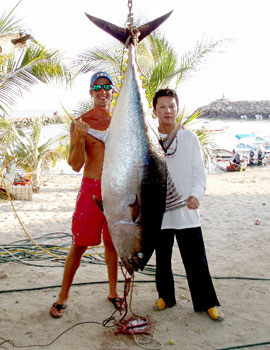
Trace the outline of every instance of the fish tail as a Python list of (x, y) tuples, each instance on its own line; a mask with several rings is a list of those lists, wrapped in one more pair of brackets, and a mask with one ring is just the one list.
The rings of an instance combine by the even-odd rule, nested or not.
[[(126, 44), (127, 41), (129, 37), (133, 36), (133, 34), (130, 28), (123, 28), (106, 21), (90, 15), (86, 13), (85, 14), (89, 20), (101, 29), (111, 35), (118, 40), (124, 44)], [(168, 13), (137, 28), (139, 32), (138, 38), (138, 42), (142, 41), (143, 39), (156, 29), (170, 16), (173, 11), (173, 10)]]
[(173, 10), (168, 13), (139, 27), (138, 29), (140, 33), (139, 37), (138, 38), (138, 42), (142, 41), (145, 37), (147, 37), (150, 33), (156, 29), (170, 16), (173, 11)]

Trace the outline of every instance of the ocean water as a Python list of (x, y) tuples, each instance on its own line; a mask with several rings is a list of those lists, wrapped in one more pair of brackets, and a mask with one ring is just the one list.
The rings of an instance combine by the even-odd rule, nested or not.
[[(64, 125), (60, 124), (51, 124), (49, 125), (43, 126), (41, 133), (40, 140), (40, 144), (41, 144), (45, 143), (48, 139), (63, 133), (65, 130), (69, 130), (65, 128)], [(68, 133), (69, 135), (69, 132)]]
[[(188, 127), (192, 129), (199, 129), (204, 128), (211, 131), (209, 135), (209, 140), (215, 143), (216, 147), (231, 151), (235, 148), (238, 141), (235, 135), (240, 134), (248, 134), (253, 133), (260, 137), (265, 138), (270, 141), (270, 119), (258, 120), (243, 120), (213, 119), (200, 118), (194, 123)], [(51, 124), (53, 125), (44, 126), (41, 136), (41, 143), (45, 142), (49, 138), (54, 136), (63, 131), (62, 125), (56, 124)], [(50, 173), (67, 174), (76, 174), (65, 161), (60, 161), (55, 167), (51, 169)], [(211, 173), (220, 171), (212, 169)]]
[[(209, 135), (209, 139), (215, 143), (219, 148), (224, 148), (232, 151), (238, 141), (235, 135), (240, 134), (248, 134), (253, 133), (258, 136), (270, 140), (270, 119), (260, 120), (243, 120), (213, 119), (199, 118), (196, 122), (187, 128), (194, 129), (199, 129), (204, 128), (211, 131)], [(62, 125), (58, 124), (51, 124), (44, 127), (42, 131), (42, 142), (53, 136), (54, 136), (63, 131)]]
[(235, 119), (231, 120), (225, 119), (213, 119), (199, 118), (197, 123), (191, 126), (194, 128), (204, 128), (211, 131), (209, 135), (209, 139), (214, 142), (217, 146), (217, 148), (223, 148), (232, 151), (235, 147), (238, 142), (239, 142), (235, 135), (242, 134), (254, 134), (257, 136), (270, 140), (270, 119), (256, 120), (257, 119), (247, 120), (241, 120)]
[[(212, 131), (209, 136), (210, 140), (216, 144), (218, 148), (224, 148), (232, 151), (235, 147), (238, 141), (234, 135), (248, 133), (253, 133), (260, 137), (270, 139), (270, 118), (265, 118), (262, 120), (256, 120), (255, 118), (244, 120), (239, 119), (203, 118), (198, 118), (196, 122), (188, 127), (192, 129), (200, 128), (204, 128)], [(55, 110), (51, 109), (35, 109), (31, 110), (21, 110), (10, 112), (9, 118), (37, 116), (52, 116)], [(56, 124), (54, 125), (49, 125), (44, 127), (42, 131), (42, 142), (62, 131), (61, 126)]]

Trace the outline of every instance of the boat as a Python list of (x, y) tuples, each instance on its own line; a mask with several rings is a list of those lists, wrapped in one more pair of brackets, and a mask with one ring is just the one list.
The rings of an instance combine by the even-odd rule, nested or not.
[(267, 137), (260, 137), (253, 133), (249, 134), (238, 134), (234, 136), (239, 140), (235, 148), (236, 152), (240, 154), (241, 159), (245, 158), (248, 159), (248, 165), (263, 165), (263, 159), (269, 157), (270, 145), (268, 141), (267, 142)]
[(202, 128), (205, 132), (214, 134), (219, 133), (217, 134), (227, 131), (227, 130), (229, 126), (225, 126), (221, 128), (215, 129), (206, 128), (205, 126), (202, 126)]
[(245, 171), (247, 167), (248, 163), (248, 159), (241, 161), (239, 164), (235, 163), (234, 162), (230, 160), (220, 161), (215, 161), (214, 159), (214, 165), (215, 163), (216, 167), (223, 171), (232, 172), (241, 171)]
[(217, 161), (228, 160), (232, 160), (234, 156), (234, 152), (224, 149), (215, 149), (213, 156)]
[(213, 162), (217, 168), (218, 168), (223, 171), (233, 172), (238, 171), (244, 171), (246, 168), (248, 164), (248, 158), (240, 159), (239, 154), (236, 153), (225, 149), (216, 149), (215, 152), (212, 157)]
[(257, 135), (251, 133), (249, 134), (239, 134), (235, 135), (236, 138), (238, 142), (237, 142), (235, 146), (235, 150), (238, 154), (239, 153), (241, 159), (246, 158), (244, 159), (248, 159), (248, 164), (250, 163), (250, 159), (252, 152), (254, 155), (255, 150), (255, 146), (253, 145), (255, 138), (256, 140)]
[(265, 145), (264, 151), (265, 151), (266, 156), (270, 157), (270, 144), (266, 144), (268, 145)]
[(240, 164), (235, 163), (230, 161), (228, 165), (226, 167), (226, 171), (230, 172), (241, 171), (245, 171), (247, 167), (248, 163), (248, 160), (247, 159), (242, 161), (241, 160)]

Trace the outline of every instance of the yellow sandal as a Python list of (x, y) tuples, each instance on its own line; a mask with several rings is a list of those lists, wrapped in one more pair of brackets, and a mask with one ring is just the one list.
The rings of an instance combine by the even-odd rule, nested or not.
[(163, 298), (160, 298), (156, 300), (153, 306), (153, 310), (157, 311), (161, 311), (165, 309), (166, 307), (167, 309), (167, 306)]
[(215, 306), (216, 307), (209, 308), (207, 311), (208, 314), (211, 319), (215, 321), (222, 321), (224, 320), (224, 316), (222, 312)]

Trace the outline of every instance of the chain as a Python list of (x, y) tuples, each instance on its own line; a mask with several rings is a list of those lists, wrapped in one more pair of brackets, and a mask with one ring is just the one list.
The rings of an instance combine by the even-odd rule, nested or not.
[(128, 6), (129, 12), (129, 16), (130, 16), (134, 15), (132, 13), (132, 7), (133, 3), (132, 5), (132, 0), (128, 0)]
[[(125, 27), (127, 27), (129, 29), (130, 35), (127, 39), (126, 43), (125, 44), (125, 48), (127, 48), (130, 42), (131, 39), (136, 49), (136, 45), (138, 41), (138, 38), (140, 34), (139, 29), (134, 26), (134, 22), (132, 10), (133, 3), (132, 0), (128, 0), (128, 6), (129, 12), (127, 17), (127, 21), (125, 23)], [(142, 72), (140, 68), (139, 67), (138, 62), (137, 64), (141, 74), (148, 80), (146, 76)], [(122, 59), (123, 61), (123, 57), (122, 55)], [(121, 67), (122, 69), (122, 65), (121, 63)]]
[(129, 29), (132, 30), (133, 26), (133, 20), (132, 5), (132, 0), (128, 0), (128, 6), (129, 12), (127, 18), (126, 24)]

